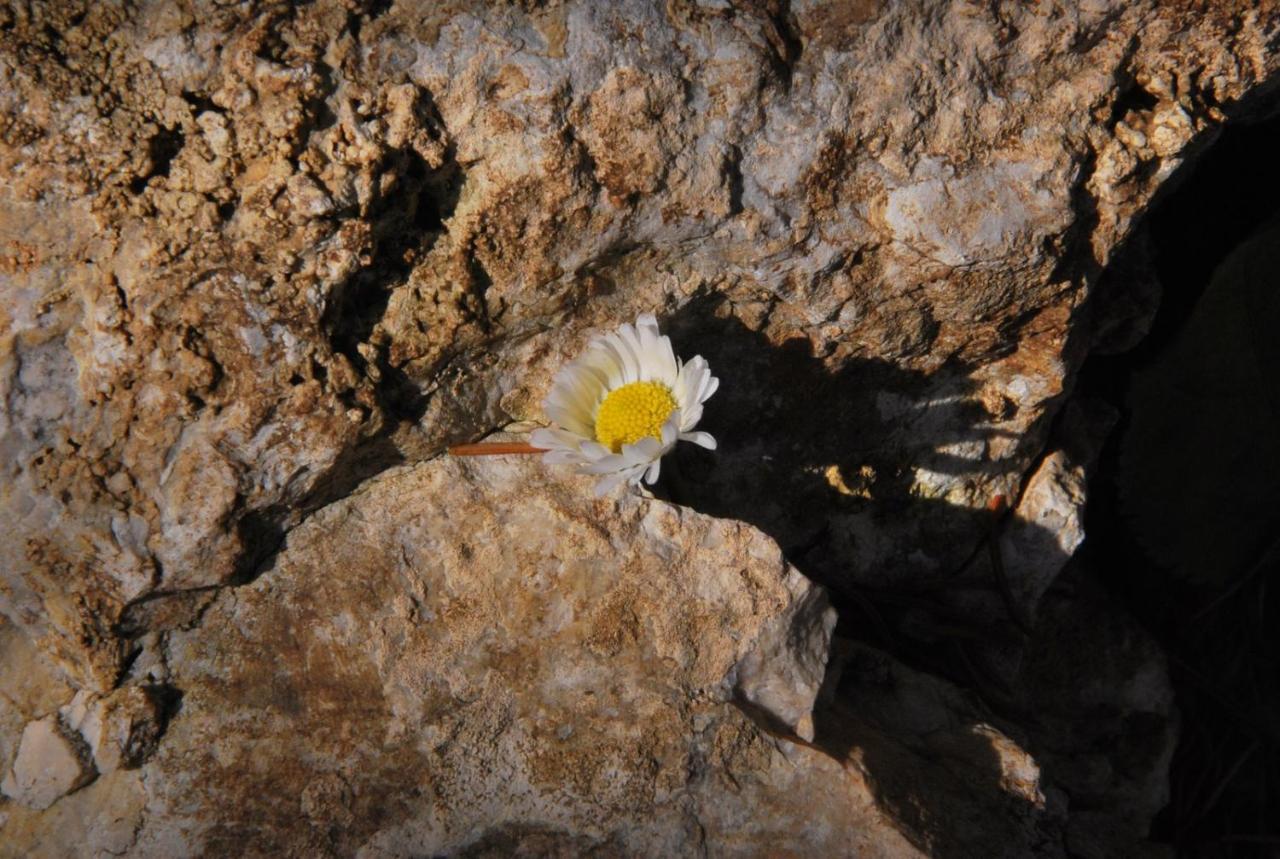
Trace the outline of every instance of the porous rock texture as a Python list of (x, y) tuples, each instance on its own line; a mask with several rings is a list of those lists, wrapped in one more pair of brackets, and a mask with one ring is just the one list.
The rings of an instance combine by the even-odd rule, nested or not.
[[(806, 834), (755, 822), (725, 826), (720, 817), (750, 818), (752, 805), (763, 800), (825, 816), (827, 833), (811, 843), (832, 849), (869, 840), (865, 832), (883, 824), (867, 788), (832, 762), (798, 767), (730, 701), (740, 700), (778, 730), (812, 736), (811, 711), (824, 676), (834, 616), (824, 593), (785, 562), (776, 543), (750, 526), (631, 496), (596, 502), (585, 479), (549, 480), (538, 464), (436, 460), (396, 470), (293, 529), (269, 576), (219, 593), (194, 629), (170, 633), (152, 671), (182, 693), (180, 713), (140, 770), (146, 784), (146, 806), (135, 815), (133, 849), (146, 856), (287, 852), (435, 856), (528, 830), (558, 842), (679, 856), (711, 843), (719, 851), (807, 848)], [(49, 835), (15, 818), (10, 843)], [(748, 787), (731, 793), (722, 784), (740, 772)], [(889, 842), (869, 847), (894, 856)]]
[[(1069, 839), (1072, 796), (1130, 796), (1132, 789), (1075, 772), (1042, 790), (1024, 748), (1038, 743), (1034, 710), (1056, 637), (1033, 632), (1041, 606), (1079, 537), (1084, 472), (1106, 415), (1054, 422), (1094, 334), (1108, 343), (1146, 325), (1151, 288), (1099, 275), (1160, 187), (1228, 121), (1270, 109), (1279, 13), (1272, 2), (817, 2), (810, 0), (138, 2), (31, 1), (0, 6), (0, 586), (5, 668), (0, 708), (0, 771), (16, 777), (24, 734), (42, 723), (99, 776), (42, 811), (0, 798), (0, 842), (158, 855), (282, 850), (399, 855), (445, 851), (671, 855), (675, 852), (996, 855), (982, 833), (1005, 832), (1013, 855), (1113, 849)], [(581, 501), (534, 465), (465, 467), (437, 459), (444, 445), (536, 422), (551, 374), (598, 329), (653, 310), (686, 356), (701, 352), (723, 380), (703, 419), (722, 446), (675, 456), (661, 501)], [(818, 596), (780, 558), (844, 599), (1003, 569), (1004, 588), (953, 599), (952, 609), (1022, 636), (979, 646), (972, 659), (1003, 686), (1001, 726), (939, 678), (879, 657), (832, 659), (853, 671), (812, 711), (830, 630)], [(996, 792), (916, 794), (904, 769), (940, 777), (977, 766)], [(908, 608), (891, 622), (929, 645), (947, 637), (935, 613)], [(857, 702), (870, 687), (929, 717), (873, 719)], [(658, 557), (666, 564), (574, 566), (572, 539), (593, 540), (597, 557)], [(1123, 670), (1160, 685), (1159, 657), (1138, 646)], [(1130, 779), (1158, 792), (1159, 747)], [(597, 684), (571, 707), (559, 670)], [(1154, 694), (1161, 738), (1173, 707)], [(1149, 794), (1115, 814), (1151, 814)], [(726, 575), (741, 552), (746, 585)], [(610, 647), (629, 654), (610, 678)]]

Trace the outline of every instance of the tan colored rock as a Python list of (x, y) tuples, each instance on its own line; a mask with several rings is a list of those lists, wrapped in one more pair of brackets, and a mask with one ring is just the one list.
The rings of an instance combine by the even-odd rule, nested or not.
[(6, 859), (59, 859), (70, 856), (116, 856), (128, 854), (144, 815), (146, 796), (140, 774), (135, 771), (118, 771), (101, 777), (79, 790), (62, 798), (47, 810), (40, 813), (15, 804), (5, 805), (0, 812), (0, 856)]
[(71, 700), (75, 692), (74, 688), (65, 683), (51, 660), (23, 634), (22, 629), (0, 616), (0, 689), (5, 690), (0, 700), (0, 707), (9, 707), (29, 721), (54, 711)]
[[(635, 497), (595, 501), (587, 478), (562, 479), (534, 461), (465, 461), (447, 457), (390, 473), (296, 528), (271, 573), (214, 601), (197, 631), (170, 634), (167, 650), (171, 674), (184, 693), (181, 710), (144, 773), (150, 801), (140, 852), (215, 852), (249, 834), (240, 821), (251, 821), (260, 845), (324, 845), (342, 854), (363, 846), (368, 855), (456, 852), (487, 832), (530, 827), (620, 847), (637, 855), (677, 855), (698, 843), (691, 823), (720, 793), (707, 781), (739, 775), (716, 758), (743, 744), (763, 763), (782, 750), (731, 703), (740, 696), (778, 730), (809, 730), (835, 616), (822, 593), (784, 562), (776, 545), (752, 528)], [(778, 845), (831, 845), (860, 818), (835, 815), (831, 833), (811, 841), (802, 828), (770, 822)], [(752, 789), (755, 805), (775, 801), (766, 779)], [(817, 789), (813, 772), (791, 775), (799, 790)], [(434, 502), (448, 486), (450, 504)]]
[(9, 773), (17, 755), (23, 732), (27, 724), (52, 713), (72, 698), (73, 690), (66, 685), (56, 668), (42, 651), (29, 640), (21, 629), (0, 616), (0, 779)]
[(103, 699), (85, 691), (80, 693), (61, 712), (62, 722), (67, 729), (78, 733), (87, 745), (96, 770), (105, 774), (120, 768), (136, 768), (154, 751), (163, 731), (166, 719), (162, 692), (154, 688), (124, 686)]
[[(681, 452), (668, 471), (667, 493), (693, 511), (748, 522), (773, 538), (808, 576), (850, 595), (950, 576), (987, 544), (995, 496), (1024, 499), (1010, 548), (1013, 601), (1030, 611), (1079, 537), (1078, 465), (1046, 458), (1047, 435), (1087, 345), (1083, 305), (1105, 266), (1164, 182), (1276, 80), (1276, 3), (552, 2), (73, 3), (43, 0), (0, 8), (0, 615), (64, 675), (12, 706), (0, 695), (0, 755), (18, 757), (19, 732), (68, 704), (174, 681), (192, 708), (147, 765), (147, 791), (166, 798), (162, 815), (138, 851), (242, 848), (221, 821), (180, 824), (181, 765), (196, 759), (212, 772), (207, 797), (240, 797), (242, 769), (264, 786), (251, 825), (275, 833), (273, 847), (415, 852), (421, 843), (508, 852), (624, 853), (628, 843), (894, 853), (877, 804), (845, 766), (858, 754), (782, 751), (733, 710), (732, 695), (765, 723), (822, 741), (821, 726), (809, 724), (826, 631), (797, 578), (773, 592), (808, 632), (760, 605), (735, 617), (755, 650), (717, 636), (715, 653), (702, 653), (707, 624), (658, 612), (671, 626), (627, 614), (642, 596), (615, 593), (585, 651), (600, 660), (653, 640), (677, 654), (644, 676), (656, 689), (714, 689), (725, 722), (690, 739), (688, 713), (667, 714), (665, 734), (700, 767), (705, 742), (736, 796), (675, 802), (619, 761), (648, 740), (600, 729), (611, 744), (604, 764), (579, 748), (567, 763), (503, 754), (462, 760), (441, 724), (462, 738), (460, 749), (545, 735), (570, 722), (512, 732), (487, 683), (556, 675), (512, 642), (553, 628), (578, 590), (518, 618), (501, 643), (529, 664), (493, 666), (416, 627), (418, 575), (340, 532), (326, 550), (337, 582), (308, 578), (320, 561), (273, 564), (287, 534), (390, 466), (436, 456), (449, 443), (540, 417), (550, 375), (599, 328), (656, 311), (686, 354), (703, 353), (724, 378), (705, 423), (722, 442), (716, 454)], [(517, 823), (480, 808), (462, 836), (427, 822), (425, 807), (515, 759), (543, 776)], [(154, 720), (126, 705), (115, 728), (85, 728), (107, 749), (102, 766), (145, 757)], [(596, 792), (620, 808), (650, 807), (652, 838), (577, 827)], [(482, 573), (472, 523), (455, 524), (435, 550), (463, 582)], [(369, 708), (318, 735), (342, 770), (302, 772), (315, 713), (350, 713), (351, 697)], [(337, 602), (361, 606), (339, 624), (311, 593), (347, 586), (343, 571), (377, 559), (380, 590), (333, 590)], [(368, 799), (375, 784), (419, 784), (421, 756), (456, 770), (432, 773), (433, 792), (380, 806)], [(257, 748), (200, 733), (232, 715), (267, 737)], [(461, 640), (490, 655), (493, 644), (465, 625), (477, 597), (451, 604)], [(134, 807), (134, 797), (63, 800), (22, 830), (59, 825), (67, 801)], [(442, 482), (419, 507), (442, 515), (467, 501)], [(406, 643), (457, 656), (444, 665), (420, 650), (406, 667), (392, 657)], [(788, 827), (806, 807), (831, 828), (800, 835)], [(908, 812), (896, 813), (922, 851), (931, 830)], [(980, 758), (994, 739), (952, 726)], [(678, 782), (677, 752), (657, 756), (656, 771)], [(1151, 309), (1149, 289), (1129, 301), (1131, 320)], [(989, 804), (957, 831), (983, 833)], [(750, 801), (779, 809), (775, 818), (752, 820)], [(1099, 328), (1113, 347), (1133, 332)]]
[[(762, 630), (751, 652), (737, 665), (734, 689), (739, 701), (774, 725), (808, 742), (814, 739), (813, 709), (815, 696), (822, 685), (826, 673), (830, 641), (837, 619), (824, 592), (816, 589), (802, 575), (788, 576), (784, 583), (796, 607), (793, 611), (776, 618)], [(779, 671), (778, 666), (787, 666), (787, 670)]]
[(0, 508), (14, 526), (0, 543), (0, 606), (81, 685), (104, 694), (119, 681), (129, 647), (114, 634), (140, 600), (250, 578), (297, 520), (398, 458), (416, 459), (515, 419), (535, 419), (550, 374), (596, 328), (656, 308), (672, 319), (690, 347), (726, 363), (754, 349), (712, 413), (726, 444), (689, 499), (701, 509), (750, 519), (789, 547), (806, 545), (809, 571), (839, 588), (872, 577), (905, 580), (957, 564), (981, 536), (985, 503), (1020, 486), (1080, 353), (1070, 323), (1111, 252), (1159, 185), (1277, 65), (1267, 41), (1276, 10), (1268, 1), (1241, 15), (1212, 4), (1202, 13), (1165, 3), (1085, 4), (1056, 15), (1034, 5), (992, 11), (922, 0), (849, 6), (701, 3), (399, 4), (356, 11), (342, 0), (244, 9), (206, 2), (141, 9), (95, 6), (78, 17), (62, 2), (34, 3), (7, 18), (0, 50), (0, 262), (0, 439), (13, 473), (0, 490)]
[(1066, 406), (1051, 444), (1052, 448), (1028, 479), (1008, 525), (1002, 529), (998, 537), (1003, 576), (1007, 579), (1019, 619), (1028, 624), (1033, 620), (1044, 595), (1085, 539), (1084, 513), (1087, 478), (1118, 416), (1106, 404), (1074, 401)]
[(27, 724), (22, 733), (21, 741), (11, 769), (0, 785), (0, 793), (21, 804), (36, 810), (46, 809), (60, 798), (92, 780), (96, 773), (78, 738), (62, 726), (54, 715)]

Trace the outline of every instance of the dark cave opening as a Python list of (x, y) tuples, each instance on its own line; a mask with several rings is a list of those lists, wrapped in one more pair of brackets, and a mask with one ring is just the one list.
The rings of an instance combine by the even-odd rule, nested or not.
[[(1280, 606), (1273, 582), (1280, 569), (1280, 353), (1268, 325), (1280, 322), (1280, 139), (1280, 117), (1235, 123), (1155, 203), (1103, 277), (1099, 306), (1145, 282), (1159, 288), (1144, 301), (1159, 308), (1121, 341), (1092, 354), (1081, 369), (1074, 396), (1108, 403), (1120, 416), (1089, 482), (1085, 543), (1077, 556), (1088, 572), (1154, 636), (1167, 655), (1181, 725), (1171, 766), (1169, 802), (1154, 820), (1150, 837), (1186, 857), (1280, 856), (1280, 634), (1273, 620)], [(1145, 303), (1122, 298), (1132, 312)]]

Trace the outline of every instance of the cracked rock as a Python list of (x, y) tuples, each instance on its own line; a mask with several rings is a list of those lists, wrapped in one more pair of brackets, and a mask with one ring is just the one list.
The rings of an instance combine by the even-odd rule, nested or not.
[(0, 785), (0, 792), (17, 802), (32, 809), (41, 810), (48, 808), (65, 795), (90, 782), (97, 774), (83, 745), (76, 737), (61, 726), (56, 716), (50, 716), (28, 723), (23, 731), (16, 758), (9, 774)]
[(80, 692), (62, 712), (64, 723), (69, 729), (78, 731), (90, 750), (95, 768), (104, 774), (119, 768), (136, 768), (155, 750), (164, 728), (164, 717), (161, 692), (157, 689), (134, 686), (126, 686), (105, 697), (98, 697), (85, 692)]
[[(785, 562), (777, 545), (752, 527), (636, 496), (594, 500), (589, 478), (556, 475), (535, 461), (439, 459), (389, 472), (294, 529), (271, 572), (214, 600), (199, 629), (170, 633), (168, 665), (184, 701), (155, 755), (143, 767), (151, 803), (139, 850), (206, 854), (244, 837), (263, 845), (312, 844), (346, 855), (363, 847), (370, 855), (451, 854), (499, 832), (541, 831), (544, 840), (643, 855), (684, 855), (698, 842), (734, 844), (740, 814), (760, 818), (758, 847), (827, 852), (860, 827), (884, 827), (826, 796), (836, 763), (812, 768), (822, 753), (775, 739), (771, 731), (808, 733), (835, 617), (822, 592)], [(852, 773), (836, 776), (844, 791), (867, 800), (865, 784)], [(800, 826), (799, 814), (821, 819), (824, 835)], [(734, 703), (748, 697), (757, 725)], [(778, 783), (757, 768), (789, 770)], [(434, 502), (447, 487), (450, 503)]]
[(0, 609), (56, 660), (76, 686), (107, 694), (119, 681), (133, 637), (188, 623), (182, 597), (252, 578), (298, 521), (395, 461), (417, 460), (514, 420), (537, 420), (549, 376), (595, 330), (656, 310), (690, 349), (736, 371), (706, 415), (725, 442), (714, 461), (694, 461), (687, 503), (705, 512), (751, 521), (786, 546), (807, 546), (805, 572), (836, 589), (906, 582), (959, 564), (981, 539), (987, 502), (1014, 492), (1037, 455), (1082, 349), (1075, 322), (1102, 266), (1163, 182), (1276, 72), (1270, 7), (1242, 17), (1215, 3), (1201, 13), (1159, 2), (978, 8), (967, 2), (791, 3), (624, 2), (232, 5), (201, 0), (148, 13), (142, 7), (33, 1), (0, 26), (0, 456), (9, 468), (0, 497)]
[[(1030, 622), (1079, 538), (1084, 460), (1045, 447), (1095, 326), (1100, 347), (1124, 348), (1147, 329), (1157, 290), (1125, 276), (1098, 277), (1159, 192), (1224, 126), (1262, 113), (1280, 71), (1277, 3), (973, 3), (968, 0), (424, 2), (141, 3), (35, 0), (0, 6), (0, 640), (0, 758), (13, 791), (36, 790), (35, 749), (58, 760), (58, 791), (88, 776), (90, 754), (48, 719), (65, 706), (106, 775), (42, 813), (7, 803), (2, 841), (31, 846), (55, 831), (142, 855), (299, 851), (309, 855), (544, 852), (912, 855), (936, 845), (915, 786), (941, 774), (887, 744), (870, 787), (847, 747), (825, 749), (811, 713), (831, 632), (824, 593), (908, 592), (933, 582), (990, 580), (982, 561), (991, 545), (1007, 551), (1007, 598), (984, 592), (961, 619)], [(433, 461), (449, 445), (540, 419), (551, 376), (593, 333), (654, 311), (684, 356), (703, 355), (724, 382), (703, 417), (721, 447), (675, 453), (658, 490), (682, 506), (615, 499), (590, 506), (535, 466)], [(1029, 829), (1001, 830), (981, 799), (946, 848), (993, 831), (1027, 855), (1054, 793), (1019, 756), (988, 786)], [(968, 715), (947, 760), (990, 763), (1004, 741), (968, 730)], [(909, 606), (889, 623), (941, 649), (949, 627)], [(1023, 498), (1009, 533), (993, 536), (992, 501)], [(151, 693), (170, 684), (185, 695), (171, 725)], [(74, 815), (116, 815), (99, 843)], [(60, 675), (51, 679), (13, 667), (49, 661)], [(895, 789), (890, 826), (875, 778)], [(939, 794), (962, 804), (965, 777)]]

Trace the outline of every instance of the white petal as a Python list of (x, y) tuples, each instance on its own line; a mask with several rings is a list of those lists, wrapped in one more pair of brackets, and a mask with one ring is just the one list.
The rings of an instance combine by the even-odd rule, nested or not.
[(575, 363), (576, 384), (582, 395), (589, 401), (593, 401), (609, 389), (610, 379), (618, 375), (616, 367), (611, 371), (603, 359), (607, 353), (596, 352), (585, 356)]
[(580, 360), (585, 366), (590, 368), (601, 383), (603, 390), (610, 390), (619, 386), (624, 383), (624, 370), (611, 347), (601, 339), (597, 339)]
[(621, 454), (611, 454), (593, 461), (583, 466), (582, 472), (589, 474), (602, 474), (625, 470), (636, 465)]
[(702, 417), (703, 410), (701, 405), (696, 405), (685, 411), (682, 420), (680, 428), (683, 431), (690, 431), (695, 427)]
[(681, 441), (688, 441), (710, 450), (715, 450), (717, 446), (715, 438), (709, 433), (702, 431), (689, 433), (690, 432), (681, 433), (679, 437)]
[(660, 371), (660, 367), (657, 362), (657, 354), (654, 348), (655, 343), (652, 330), (647, 328), (640, 330), (629, 324), (625, 324), (619, 328), (619, 334), (626, 340), (636, 356), (639, 373), (637, 380), (648, 381), (658, 378), (653, 374)]
[(583, 454), (592, 460), (596, 460), (613, 455), (609, 448), (593, 440), (590, 440), (580, 443), (580, 449)]
[(645, 380), (659, 381), (673, 389), (678, 377), (678, 367), (670, 340), (659, 333), (656, 321), (651, 314), (645, 314), (637, 322), (636, 329), (640, 345), (643, 376)]
[(693, 380), (693, 388), (696, 402), (701, 402), (706, 390), (712, 378), (709, 367), (704, 359), (700, 356), (695, 356), (692, 362), (697, 368), (697, 373)]
[(530, 439), (531, 444), (535, 446), (550, 449), (562, 448), (560, 440), (552, 429), (548, 428), (535, 429), (531, 434)]
[(661, 449), (661, 454), (664, 454), (674, 446), (678, 438), (678, 434), (682, 419), (682, 413), (678, 408), (670, 415), (664, 423), (662, 428)]
[(683, 364), (682, 370), (685, 376), (686, 382), (691, 392), (695, 397), (699, 391), (704, 376), (708, 371), (705, 360), (700, 356), (696, 356)]
[(635, 350), (618, 332), (613, 332), (605, 336), (605, 343), (612, 352), (623, 370), (623, 380), (625, 384), (640, 380), (640, 362)]
[(567, 366), (561, 375), (557, 375), (555, 389), (568, 394), (578, 394), (590, 396), (605, 386), (601, 371), (593, 368), (589, 362), (580, 359)]
[(702, 396), (705, 385), (709, 384), (710, 373), (705, 360), (700, 356), (696, 356), (680, 368), (684, 383), (684, 397), (681, 404), (683, 409), (687, 411), (698, 405), (706, 398)]
[(559, 426), (583, 437), (590, 435), (592, 430), (590, 414), (585, 412), (577, 401), (568, 398), (560, 392), (554, 392), (546, 398), (543, 404), (544, 411), (550, 421)]
[(710, 375), (703, 391), (699, 394), (699, 403), (702, 403), (709, 399), (718, 389), (719, 385), (719, 378)]
[(674, 384), (678, 377), (679, 367), (672, 344), (668, 337), (662, 336), (659, 341), (662, 354), (664, 380), (669, 386)]
[(663, 452), (661, 441), (652, 437), (644, 437), (632, 444), (623, 446), (621, 455), (634, 465), (646, 465), (660, 458)]
[(623, 483), (635, 484), (640, 483), (640, 479), (644, 474), (644, 470), (637, 466), (636, 469), (629, 469), (625, 471), (619, 471), (614, 474), (605, 475), (595, 486), (595, 497), (598, 498), (602, 495), (606, 495), (617, 485)]
[(635, 326), (630, 323), (623, 323), (618, 326), (615, 332), (638, 354), (640, 342), (639, 338), (639, 334)]
[(568, 464), (579, 465), (584, 463), (584, 459), (580, 453), (576, 451), (564, 450), (552, 450), (545, 452), (542, 459), (545, 464), (556, 465)]
[(597, 335), (591, 342), (587, 350), (578, 360), (584, 364), (593, 368), (599, 376), (603, 376), (606, 389), (611, 389), (621, 384), (624, 376), (624, 369), (618, 357), (612, 347), (607, 343), (604, 335)]
[(644, 476), (644, 482), (652, 486), (658, 479), (660, 474), (661, 458), (654, 460), (647, 469)]
[(590, 435), (593, 427), (595, 402), (602, 396), (602, 386), (597, 376), (583, 369), (579, 362), (574, 362), (561, 370), (556, 376), (551, 389), (544, 401), (544, 410), (551, 421), (580, 435)]
[(684, 371), (683, 366), (679, 366), (676, 373), (675, 381), (671, 386), (672, 392), (680, 409), (684, 411), (693, 405), (690, 387), (688, 381), (688, 374)]

